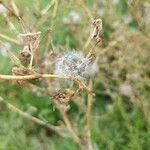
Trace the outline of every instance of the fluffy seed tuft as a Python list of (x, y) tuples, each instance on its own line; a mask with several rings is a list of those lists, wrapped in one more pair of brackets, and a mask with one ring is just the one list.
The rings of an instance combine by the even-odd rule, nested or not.
[(80, 52), (71, 51), (66, 53), (61, 57), (59, 58), (56, 64), (55, 71), (56, 74), (59, 75), (74, 79), (80, 79), (84, 77), (89, 74), (89, 70), (91, 70), (93, 65), (92, 60), (88, 59), (90, 58), (85, 57), (83, 53), (81, 52)]

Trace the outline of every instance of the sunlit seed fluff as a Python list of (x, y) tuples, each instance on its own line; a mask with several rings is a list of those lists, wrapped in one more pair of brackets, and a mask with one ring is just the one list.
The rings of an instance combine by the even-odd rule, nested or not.
[(89, 71), (92, 65), (91, 61), (87, 58), (86, 58), (82, 52), (78, 52), (73, 51), (65, 53), (62, 57), (61, 56), (56, 64), (55, 73), (58, 75), (67, 77), (72, 78), (80, 79), (84, 77), (89, 74)]
[(1, 4), (0, 5), (0, 14), (5, 13), (7, 11), (5, 7)]
[(11, 44), (7, 42), (5, 42), (4, 45), (0, 45), (0, 55), (4, 56), (5, 57), (9, 56), (8, 55), (8, 50), (10, 50), (11, 46)]

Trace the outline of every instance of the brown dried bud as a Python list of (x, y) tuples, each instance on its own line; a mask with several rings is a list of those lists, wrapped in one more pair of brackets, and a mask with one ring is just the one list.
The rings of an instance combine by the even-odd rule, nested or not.
[(29, 69), (24, 67), (13, 67), (12, 70), (12, 74), (15, 75), (24, 75), (29, 73)]
[[(15, 75), (24, 75), (29, 73), (29, 69), (24, 67), (13, 67), (12, 70), (12, 74)], [(29, 81), (25, 80), (27, 81), (20, 80), (16, 80), (18, 84), (23, 85), (21, 84), (25, 84)]]
[(48, 33), (51, 33), (53, 31), (51, 27), (50, 26), (47, 30)]
[(94, 63), (94, 61), (96, 58), (96, 57), (95, 53), (92, 53), (88, 56), (89, 62), (90, 65), (93, 61)]
[(51, 58), (55, 60), (59, 58), (59, 53), (53, 52), (53, 50), (50, 54)]
[(55, 92), (53, 96), (53, 97), (55, 100), (59, 100), (60, 102), (61, 99), (65, 99), (66, 98), (65, 94), (64, 94), (59, 90)]
[(56, 93), (53, 97), (57, 100), (59, 100), (63, 98), (65, 98), (65, 96), (61, 93)]
[(29, 50), (29, 46), (24, 46), (24, 48), (21, 53), (21, 56), (24, 58), (30, 58), (31, 56), (31, 52)]

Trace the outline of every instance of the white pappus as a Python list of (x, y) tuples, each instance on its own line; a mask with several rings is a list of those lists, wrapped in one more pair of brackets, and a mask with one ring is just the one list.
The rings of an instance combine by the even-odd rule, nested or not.
[(86, 57), (84, 56), (83, 52), (78, 51), (74, 52), (76, 51), (70, 51), (68, 52), (63, 55), (58, 60), (55, 67), (55, 74), (62, 76), (63, 76), (74, 79), (80, 79), (86, 76), (87, 75), (89, 75), (92, 69), (92, 67), (95, 67), (95, 64), (93, 65), (92, 61)]

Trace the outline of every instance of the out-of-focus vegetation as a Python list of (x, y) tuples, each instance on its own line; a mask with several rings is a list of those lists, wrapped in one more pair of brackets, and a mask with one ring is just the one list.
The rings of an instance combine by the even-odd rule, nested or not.
[[(93, 91), (95, 95), (92, 106), (91, 137), (94, 150), (102, 149), (139, 150), (148, 150), (150, 146), (150, 94), (150, 82), (149, 78), (150, 74), (149, 66), (150, 42), (150, 5), (149, 0), (62, 0), (58, 1), (58, 6), (52, 6), (45, 16), (41, 18), (39, 11), (49, 5), (50, 0), (15, 0), (16, 3), (26, 23), (34, 29), (36, 20), (40, 19), (38, 31), (45, 32), (47, 28), (52, 26), (52, 30), (51, 37), (47, 36), (42, 37), (38, 54), (44, 57), (44, 53), (47, 48), (48, 51), (52, 50), (62, 53), (68, 50), (84, 50), (85, 54), (89, 50), (84, 48), (85, 44), (89, 36), (91, 20), (90, 15), (94, 16), (94, 19), (99, 18), (103, 19), (102, 44), (95, 48), (97, 59), (97, 70), (96, 74), (91, 76), (93, 83)], [(68, 137), (62, 137), (55, 133), (24, 118), (15, 112), (9, 110), (0, 103), (0, 150), (34, 150), (38, 149), (45, 150), (76, 150), (80, 148)], [(32, 90), (26, 85), (22, 85), (6, 81), (0, 81), (0, 95), (7, 101), (15, 105), (21, 109), (39, 118), (46, 120), (50, 123), (56, 125), (61, 124), (62, 120), (59, 114), (53, 104), (53, 100), (44, 95), (33, 88)], [(85, 130), (87, 97), (84, 93), (78, 97), (74, 97), (70, 105), (70, 109), (67, 113), (71, 121), (79, 132), (81, 137), (86, 132)], [(3, 47), (0, 47), (0, 74), (11, 74), (11, 70), (14, 65)], [(16, 39), (16, 35), (9, 30), (9, 26), (6, 21), (0, 6), (0, 33)], [(0, 37), (1, 41), (5, 42), (9, 49), (15, 53), (19, 52), (21, 48), (13, 43)], [(10, 19), (13, 23), (20, 33), (22, 30), (17, 19), (10, 15)], [(48, 38), (52, 38), (53, 45), (46, 45)], [(10, 0), (4, 0), (5, 5), (10, 7)]]

